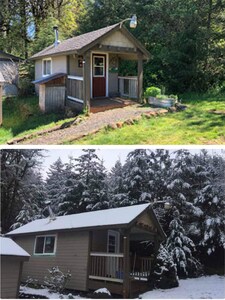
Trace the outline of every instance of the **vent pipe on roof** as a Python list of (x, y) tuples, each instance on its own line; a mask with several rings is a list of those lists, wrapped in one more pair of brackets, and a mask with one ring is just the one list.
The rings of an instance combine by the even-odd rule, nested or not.
[(53, 29), (55, 33), (55, 40), (54, 45), (55, 47), (59, 45), (60, 43), (60, 41), (58, 39), (58, 26), (56, 25), (52, 27), (54, 28)]

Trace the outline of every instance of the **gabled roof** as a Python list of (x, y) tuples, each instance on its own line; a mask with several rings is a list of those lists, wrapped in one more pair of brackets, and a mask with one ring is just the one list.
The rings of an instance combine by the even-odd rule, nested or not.
[(12, 240), (9, 238), (4, 237), (0, 237), (0, 255), (18, 256), (29, 257), (30, 255), (22, 248)]
[[(125, 207), (109, 209), (70, 215), (62, 216), (58, 217), (57, 216), (55, 220), (51, 220), (48, 218), (36, 220), (27, 224), (6, 234), (11, 236), (16, 235), (33, 233), (64, 230), (73, 229), (78, 229), (95, 228), (115, 226), (127, 227), (140, 215), (150, 208), (152, 206), (149, 204), (140, 204), (142, 205), (137, 205)], [(157, 220), (155, 220), (158, 224), (160, 226)]]
[(149, 52), (145, 48), (130, 32), (123, 27), (122, 28), (120, 23), (116, 23), (116, 24), (109, 26), (90, 32), (68, 39), (62, 42), (56, 46), (54, 44), (33, 55), (30, 59), (37, 59), (45, 57), (52, 56), (74, 53), (81, 53), (88, 50), (99, 42), (102, 38), (106, 36), (110, 33), (117, 30), (121, 30), (125, 34), (126, 34), (131, 41), (143, 52), (146, 58), (150, 57), (149, 56)]
[(0, 50), (0, 57), (2, 55), (9, 59), (10, 60), (17, 61), (22, 60), (24, 60), (19, 57), (13, 55)]

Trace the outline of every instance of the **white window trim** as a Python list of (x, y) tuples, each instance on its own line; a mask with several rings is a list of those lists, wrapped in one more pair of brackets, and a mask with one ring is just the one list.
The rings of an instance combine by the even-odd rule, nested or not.
[[(93, 58), (93, 77), (98, 78), (105, 78), (106, 76), (106, 56), (104, 55), (97, 54), (95, 55), (94, 53)], [(103, 66), (99, 66), (94, 64), (96, 56), (97, 58), (99, 57), (103, 58)], [(95, 67), (103, 68), (103, 75), (94, 75), (94, 71)]]
[[(35, 236), (35, 240), (33, 254), (35, 256), (52, 256), (56, 254), (57, 240), (57, 234), (50, 234), (46, 235), (41, 235)], [(54, 252), (52, 253), (35, 253), (37, 238), (40, 237), (55, 237), (54, 250)], [(46, 238), (44, 241), (44, 243), (43, 250), (45, 247), (45, 242)]]
[(106, 96), (104, 97), (108, 97), (109, 94), (108, 89), (109, 91), (108, 86), (109, 88), (108, 80), (109, 74), (108, 76), (109, 70), (109, 53), (105, 52), (100, 52), (92, 51), (91, 53), (90, 62), (91, 70), (90, 74), (91, 90), (91, 98), (93, 98), (93, 55), (97, 54), (102, 55), (106, 55), (106, 74), (105, 72), (106, 78)]
[(115, 237), (116, 245), (115, 244), (116, 248), (115, 250), (116, 252), (114, 253), (119, 253), (120, 251), (120, 233), (118, 231), (112, 230), (108, 230), (107, 243), (107, 253), (109, 253), (109, 235), (111, 235)]
[[(52, 58), (45, 58), (43, 59), (42, 60), (42, 76), (44, 77), (48, 76), (52, 74)], [(50, 74), (44, 74), (44, 62), (46, 61), (51, 61), (51, 63)]]

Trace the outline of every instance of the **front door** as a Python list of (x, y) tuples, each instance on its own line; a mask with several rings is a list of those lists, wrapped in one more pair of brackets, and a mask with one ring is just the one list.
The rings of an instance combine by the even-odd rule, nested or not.
[(100, 97), (106, 97), (106, 55), (98, 54), (93, 54), (93, 60), (92, 58), (93, 63), (93, 67), (92, 65), (93, 71), (93, 98)]

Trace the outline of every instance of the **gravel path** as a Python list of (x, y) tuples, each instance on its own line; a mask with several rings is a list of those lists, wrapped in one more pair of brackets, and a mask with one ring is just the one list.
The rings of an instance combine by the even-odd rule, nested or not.
[(161, 109), (146, 107), (142, 107), (138, 104), (130, 106), (123, 108), (119, 108), (97, 113), (95, 114), (91, 114), (89, 118), (76, 125), (72, 126), (68, 128), (58, 130), (39, 137), (21, 142), (18, 144), (35, 145), (57, 145), (61, 144), (81, 138), (86, 135), (94, 133), (98, 131), (108, 125), (119, 122), (123, 122), (130, 119), (140, 116), (144, 113), (155, 111), (159, 111)]

